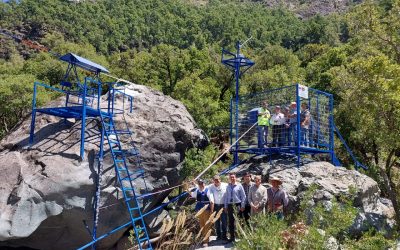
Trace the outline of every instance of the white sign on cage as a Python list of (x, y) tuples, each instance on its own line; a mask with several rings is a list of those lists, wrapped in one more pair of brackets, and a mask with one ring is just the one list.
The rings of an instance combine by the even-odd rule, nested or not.
[(298, 86), (299, 90), (298, 88), (299, 97), (301, 97), (307, 99), (308, 99), (308, 87), (304, 85), (298, 84)]

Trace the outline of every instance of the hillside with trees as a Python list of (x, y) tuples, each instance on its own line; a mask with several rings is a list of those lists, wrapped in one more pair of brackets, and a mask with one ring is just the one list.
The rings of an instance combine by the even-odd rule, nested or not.
[[(383, 194), (391, 200), (396, 211), (396, 221), (400, 224), (400, 35), (400, 0), (366, 1), (360, 4), (350, 3), (338, 13), (307, 14), (305, 19), (299, 16), (299, 8), (313, 1), (298, 1), (295, 9), (286, 7), (293, 1), (288, 1), (283, 4), (266, 4), (267, 1), (239, 1), (217, 0), (202, 1), (134, 0), (107, 0), (72, 2), (64, 0), (24, 0), (0, 2), (0, 26), (2, 30), (33, 40), (60, 54), (73, 52), (105, 66), (115, 75), (156, 89), (184, 103), (200, 128), (212, 137), (221, 132), (220, 128), (229, 127), (229, 101), (234, 95), (233, 79), (230, 72), (220, 64), (221, 48), (233, 49), (235, 41), (252, 38), (243, 49), (244, 54), (255, 61), (256, 65), (242, 78), (241, 94), (251, 93), (295, 83), (299, 83), (335, 94), (335, 121), (358, 158), (370, 168), (365, 173), (374, 178), (379, 184)], [(49, 53), (35, 51), (0, 34), (0, 139), (13, 130), (30, 111), (33, 83), (36, 80), (56, 85), (62, 78), (65, 66)], [(353, 168), (342, 147), (337, 150), (346, 167)], [(55, 97), (42, 93), (38, 105), (43, 105)], [(197, 152), (207, 160), (210, 154), (206, 152)]]

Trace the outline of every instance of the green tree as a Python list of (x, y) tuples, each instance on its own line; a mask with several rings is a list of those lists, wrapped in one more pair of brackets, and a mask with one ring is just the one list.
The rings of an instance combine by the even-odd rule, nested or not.
[(396, 192), (397, 186), (393, 181), (393, 169), (399, 164), (400, 148), (400, 66), (385, 55), (381, 54), (375, 56), (371, 56), (367, 58), (361, 57), (344, 66), (331, 69), (330, 73), (334, 76), (333, 85), (337, 90), (337, 94), (341, 100), (337, 108), (336, 116), (342, 120), (346, 120), (345, 124), (339, 126), (350, 126), (352, 129), (349, 135), (349, 139), (354, 142), (360, 147), (357, 151), (361, 153), (365, 161), (369, 162), (370, 166), (378, 169), (384, 189), (392, 202), (396, 213), (396, 220), (400, 223), (399, 205)]

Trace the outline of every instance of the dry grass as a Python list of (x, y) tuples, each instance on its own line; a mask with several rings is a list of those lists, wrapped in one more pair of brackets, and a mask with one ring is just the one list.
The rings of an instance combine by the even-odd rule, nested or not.
[(222, 208), (220, 211), (212, 213), (205, 226), (201, 228), (198, 226), (197, 219), (207, 208), (207, 206), (205, 206), (194, 215), (188, 214), (184, 211), (180, 212), (176, 218), (171, 220), (164, 220), (161, 229), (161, 233), (157, 244), (156, 249), (171, 250), (194, 249), (209, 238), (211, 234), (214, 223), (222, 214)]

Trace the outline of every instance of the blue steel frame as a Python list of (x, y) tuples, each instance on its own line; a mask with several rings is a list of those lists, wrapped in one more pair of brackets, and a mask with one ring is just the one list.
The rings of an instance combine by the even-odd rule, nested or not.
[[(331, 160), (334, 165), (339, 165), (334, 150), (334, 131), (339, 132), (334, 128), (333, 117), (333, 96), (328, 93), (314, 89), (308, 88), (310, 92), (315, 93), (316, 105), (318, 111), (316, 115), (317, 122), (316, 123), (316, 132), (319, 139), (320, 135), (320, 130), (319, 126), (320, 114), (320, 95), (329, 98), (329, 143), (323, 148), (306, 147), (301, 145), (301, 136), (300, 115), (297, 115), (296, 130), (296, 141), (295, 146), (286, 146), (271, 148), (240, 148), (238, 142), (232, 151), (234, 155), (238, 155), (238, 153), (261, 154), (284, 153), (293, 154), (297, 156), (297, 166), (301, 166), (301, 155), (306, 154), (328, 154)], [(230, 139), (231, 145), (234, 138), (238, 138), (240, 133), (239, 128), (240, 128), (239, 113), (238, 109), (240, 100), (245, 100), (249, 98), (254, 98), (265, 93), (273, 93), (276, 95), (283, 91), (286, 91), (291, 88), (295, 88), (295, 92), (293, 92), (296, 103), (296, 110), (297, 114), (301, 114), (301, 103), (307, 100), (302, 100), (299, 94), (299, 84), (286, 86), (258, 93), (253, 93), (248, 96), (242, 96), (239, 98), (231, 99), (230, 115), (231, 119), (230, 124)], [(232, 164), (235, 166), (239, 163), (239, 159)], [(307, 101), (310, 108), (311, 96)], [(233, 122), (233, 116), (235, 120)]]
[[(235, 92), (235, 117), (236, 127), (238, 127), (238, 117), (239, 91), (240, 87), (239, 85), (240, 81), (240, 77), (250, 68), (255, 64), (253, 61), (247, 58), (242, 54), (240, 54), (241, 45), (239, 41), (236, 44), (236, 54), (235, 54), (224, 49), (222, 50), (221, 63), (230, 68), (234, 72), (236, 85)], [(238, 148), (238, 143), (236, 143), (234, 153), (234, 164), (237, 164), (239, 161), (238, 152), (239, 146)], [(237, 141), (240, 136), (236, 132), (235, 141)], [(243, 69), (241, 72), (241, 67)], [(231, 142), (232, 144), (232, 137)], [(232, 106), (231, 109), (232, 112)], [(231, 118), (232, 121), (232, 115)]]
[[(60, 57), (60, 60), (68, 62), (68, 66), (61, 84), (61, 89), (37, 82), (34, 83), (32, 103), (32, 116), (29, 143), (30, 147), (34, 142), (34, 135), (36, 114), (37, 112), (44, 113), (65, 118), (76, 118), (82, 120), (81, 131), (80, 152), (80, 156), (83, 161), (84, 157), (84, 150), (86, 122), (86, 117), (99, 117), (101, 110), (100, 105), (102, 89), (102, 83), (100, 80), (100, 73), (104, 72), (108, 73), (109, 71), (101, 65), (95, 63), (71, 53), (69, 53)], [(37, 108), (37, 86), (40, 86), (50, 90), (65, 94), (66, 98), (65, 107)], [(125, 94), (126, 93), (114, 88), (121, 86), (117, 83), (109, 84), (110, 93), (112, 93), (113, 99), (108, 98), (107, 112), (114, 111), (114, 97), (116, 93), (122, 94), (124, 97), (127, 97), (130, 105), (130, 112), (133, 112), (133, 97)], [(83, 85), (77, 72), (77, 67), (81, 68), (94, 74), (93, 78), (89, 77), (85, 77)], [(95, 97), (97, 100), (97, 107), (88, 107), (87, 98), (89, 97), (92, 101)], [(71, 107), (69, 100), (71, 95), (78, 97), (78, 103), (71, 103), (75, 105)], [(75, 85), (66, 81), (72, 76), (75, 82)], [(96, 85), (98, 88), (89, 87), (89, 85)], [(125, 105), (125, 98), (123, 100), (123, 108)], [(101, 144), (103, 144), (104, 139), (103, 137)]]
[[(95, 248), (95, 243), (104, 237), (97, 237), (97, 229), (99, 217), (99, 205), (101, 188), (100, 185), (100, 176), (102, 172), (102, 164), (104, 153), (105, 132), (103, 117), (112, 117), (117, 114), (123, 114), (125, 109), (125, 101), (128, 100), (130, 106), (129, 111), (131, 114), (133, 110), (133, 97), (125, 93), (125, 87), (123, 91), (116, 89), (123, 86), (117, 83), (101, 83), (99, 76), (100, 72), (108, 72), (105, 68), (90, 61), (72, 54), (66, 54), (69, 56), (64, 61), (68, 59), (75, 60), (69, 63), (65, 76), (60, 88), (55, 87), (39, 82), (34, 82), (32, 104), (32, 116), (29, 142), (31, 146), (34, 141), (34, 136), (36, 113), (41, 113), (66, 118), (72, 118), (81, 119), (81, 130), (80, 153), (81, 158), (84, 159), (84, 148), (85, 140), (86, 118), (89, 117), (94, 118), (98, 117), (102, 119), (103, 125), (100, 134), (100, 148), (98, 157), (99, 165), (98, 163), (96, 186), (96, 193), (94, 197), (93, 214), (94, 218), (91, 232), (86, 222), (84, 221), (85, 226), (94, 241), (88, 244)], [(38, 87), (57, 92), (66, 96), (65, 106), (59, 107), (37, 108), (37, 101)], [(86, 77), (82, 85), (76, 71), (76, 67), (80, 67), (86, 70), (93, 70), (94, 78)], [(108, 95), (106, 108), (101, 108), (102, 84), (108, 84)], [(115, 105), (116, 94), (123, 96), (122, 108), (117, 108)], [(75, 79), (75, 85), (64, 81), (69, 79), (69, 74), (72, 74)], [(70, 94), (78, 98), (78, 102), (73, 103), (69, 101)], [(113, 133), (125, 133), (131, 135), (131, 133), (124, 130), (118, 130), (114, 128)], [(130, 210), (131, 222), (127, 224), (131, 225), (133, 221), (137, 221), (136, 218), (132, 218), (132, 211)], [(143, 217), (149, 213), (142, 215), (139, 209), (139, 217), (143, 222)], [(97, 101), (97, 105), (93, 107), (93, 100), (95, 97)], [(131, 191), (133, 188), (130, 178)], [(114, 231), (110, 231), (107, 235), (111, 234)], [(146, 189), (148, 185), (144, 181)], [(120, 229), (128, 225), (124, 224)], [(135, 154), (139, 155), (137, 149)], [(97, 65), (101, 70), (96, 69)], [(76, 59), (80, 59), (78, 64)], [(144, 231), (147, 233), (145, 226)], [(151, 212), (157, 211), (153, 209)], [(88, 90), (92, 91), (89, 94)], [(72, 103), (74, 105), (67, 105)], [(136, 233), (136, 228), (134, 227)]]

